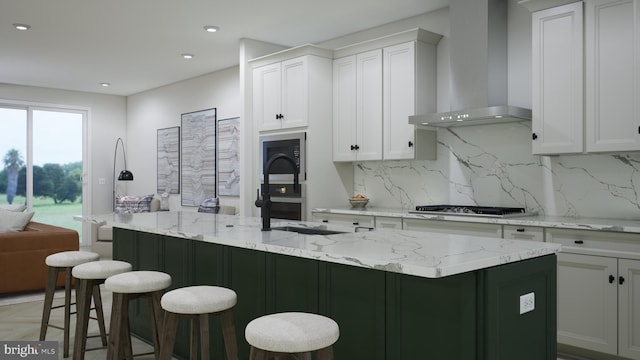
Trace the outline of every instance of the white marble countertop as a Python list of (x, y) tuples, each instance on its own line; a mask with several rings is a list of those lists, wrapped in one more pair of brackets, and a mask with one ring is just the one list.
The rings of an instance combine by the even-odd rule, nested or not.
[(632, 219), (614, 219), (592, 218), (563, 217), (543, 216), (536, 215), (530, 216), (511, 217), (503, 218), (459, 215), (412, 214), (405, 210), (398, 209), (376, 208), (362, 208), (339, 207), (335, 208), (313, 208), (312, 212), (330, 213), (346, 215), (361, 215), (395, 217), (411, 219), (422, 219), (480, 223), (523, 226), (534, 226), (552, 228), (559, 228), (583, 230), (610, 231), (619, 232), (640, 233), (640, 220)]
[(261, 219), (236, 216), (190, 212), (150, 212), (152, 213), (95, 215), (87, 218), (75, 217), (79, 220), (109, 225), (114, 227), (209, 242), (224, 245), (257, 250), (300, 257), (431, 278), (443, 277), (556, 253), (562, 248), (558, 244), (527, 241), (399, 230), (376, 230), (368, 232), (355, 232), (355, 228), (308, 222), (296, 222), (272, 220), (271, 227), (287, 225), (327, 228), (331, 230), (349, 231), (349, 233), (330, 235), (302, 235), (297, 233), (273, 230), (269, 232), (261, 232)]

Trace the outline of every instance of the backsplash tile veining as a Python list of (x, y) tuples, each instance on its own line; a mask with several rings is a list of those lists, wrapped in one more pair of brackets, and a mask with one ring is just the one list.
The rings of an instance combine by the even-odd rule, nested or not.
[(531, 122), (518, 122), (516, 123), (438, 129), (438, 158), (433, 161), (386, 161), (360, 162), (354, 164), (354, 189), (356, 193), (367, 194), (371, 199), (369, 206), (412, 209), (417, 205), (445, 203), (469, 205), (511, 206), (523, 207), (550, 216), (592, 217), (640, 219), (640, 153), (588, 154), (549, 156), (531, 156)]

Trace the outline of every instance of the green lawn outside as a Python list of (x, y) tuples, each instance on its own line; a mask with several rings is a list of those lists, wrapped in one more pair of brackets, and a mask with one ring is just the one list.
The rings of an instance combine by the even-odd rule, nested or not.
[[(81, 236), (82, 232), (82, 223), (73, 219), (74, 216), (78, 215), (82, 215), (82, 204), (80, 199), (73, 203), (65, 202), (61, 204), (55, 204), (52, 198), (34, 198), (34, 202), (33, 206), (34, 216), (32, 220), (39, 222), (76, 230)], [(13, 200), (13, 204), (25, 204), (25, 198), (21, 196), (16, 196)], [(8, 204), (5, 194), (0, 194), (0, 205), (4, 204)]]

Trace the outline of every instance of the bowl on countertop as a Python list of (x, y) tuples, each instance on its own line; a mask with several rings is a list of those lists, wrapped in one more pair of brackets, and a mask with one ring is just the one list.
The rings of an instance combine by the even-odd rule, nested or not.
[(350, 198), (349, 201), (352, 207), (355, 208), (364, 208), (367, 204), (369, 201), (369, 199), (367, 198), (361, 198), (353, 199), (355, 198)]

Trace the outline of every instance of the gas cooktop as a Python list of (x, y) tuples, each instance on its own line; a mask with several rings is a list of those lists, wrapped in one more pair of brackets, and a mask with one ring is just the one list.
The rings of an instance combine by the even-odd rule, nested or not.
[(490, 207), (478, 206), (456, 205), (417, 205), (415, 211), (411, 211), (408, 213), (421, 214), (439, 214), (462, 215), (472, 216), (493, 217), (502, 217), (500, 218), (508, 217), (532, 215), (531, 213), (527, 213), (524, 208), (506, 207)]

